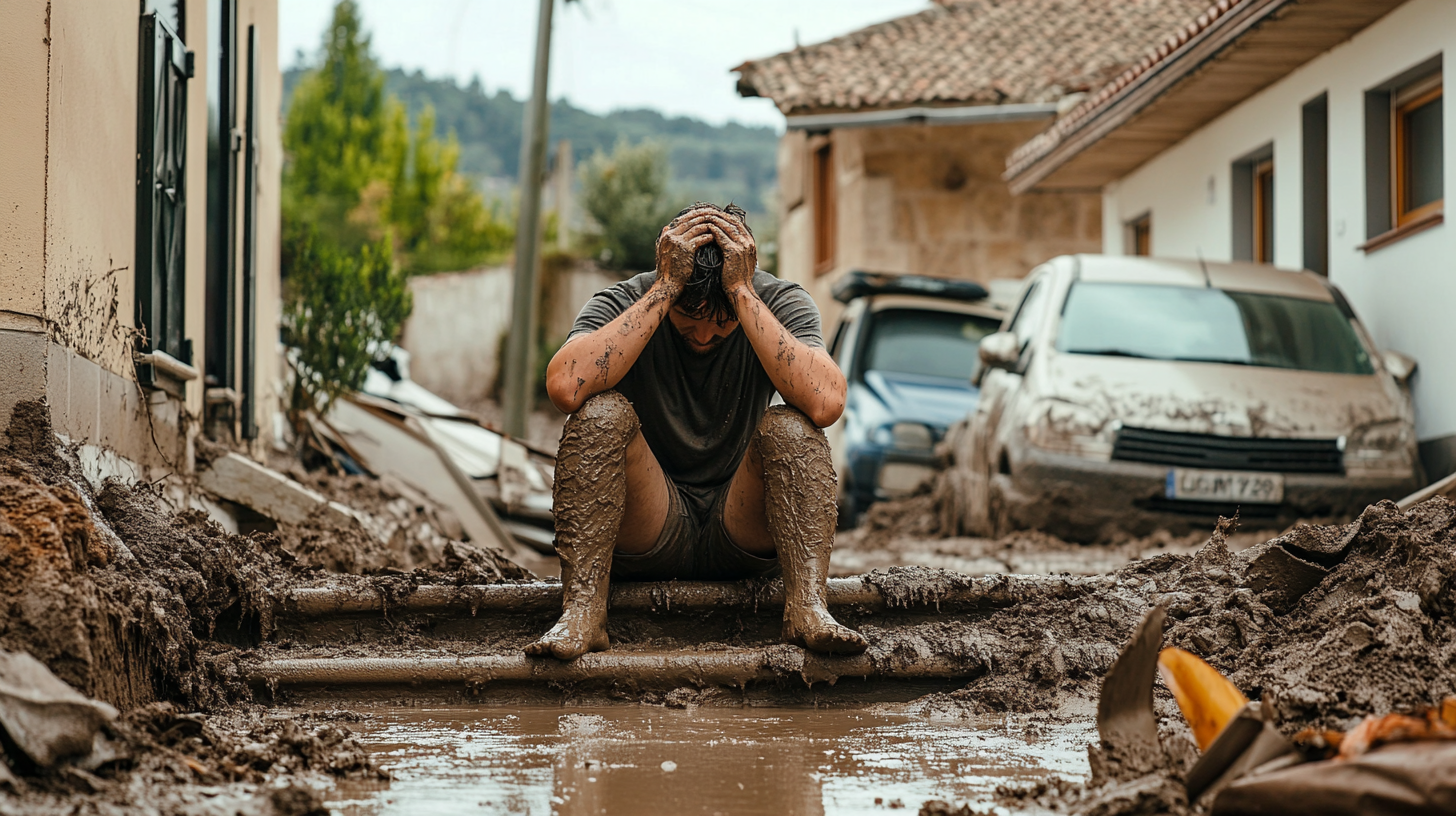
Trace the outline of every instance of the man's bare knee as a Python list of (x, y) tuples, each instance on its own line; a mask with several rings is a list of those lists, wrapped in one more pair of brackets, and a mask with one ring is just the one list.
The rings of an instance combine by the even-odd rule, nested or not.
[(612, 449), (623, 448), (635, 437), (640, 428), (640, 421), (630, 402), (617, 391), (605, 391), (590, 398), (574, 413), (569, 417), (563, 429), (563, 444), (569, 439), (575, 438)]

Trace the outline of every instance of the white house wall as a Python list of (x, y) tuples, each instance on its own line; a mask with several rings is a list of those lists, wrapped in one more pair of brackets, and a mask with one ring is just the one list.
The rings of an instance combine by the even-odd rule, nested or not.
[[(1380, 346), (1410, 354), (1421, 363), (1414, 390), (1419, 438), (1425, 442), (1456, 434), (1456, 264), (1456, 229), (1445, 223), (1368, 253), (1357, 248), (1367, 240), (1365, 223), (1364, 92), (1438, 54), (1448, 54), (1443, 65), (1452, 65), (1456, 52), (1456, 3), (1451, 0), (1412, 0), (1344, 43), (1247, 100), (1104, 190), (1103, 243), (1108, 253), (1126, 252), (1125, 222), (1150, 212), (1153, 255), (1231, 260), (1232, 250), (1231, 164), (1273, 142), (1275, 198), (1275, 261), (1279, 266), (1303, 267), (1301, 107), (1322, 93), (1328, 93), (1330, 279), (1344, 291)], [(1456, 194), (1456, 129), (1450, 97), (1444, 97), (1444, 187), (1448, 200)]]

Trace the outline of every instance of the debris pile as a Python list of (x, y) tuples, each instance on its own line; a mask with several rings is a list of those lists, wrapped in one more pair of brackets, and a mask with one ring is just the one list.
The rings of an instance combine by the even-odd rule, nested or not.
[[(1192, 557), (1167, 555), (1132, 564), (1116, 573), (1105, 590), (1067, 602), (998, 611), (984, 626), (1017, 646), (987, 677), (949, 696), (979, 709), (1044, 710), (1074, 697), (1089, 703), (1112, 661), (1106, 651), (1127, 640), (1133, 623), (1157, 605), (1167, 609), (1167, 623), (1162, 642), (1198, 655), (1229, 678), (1250, 699), (1263, 701), (1286, 738), (1305, 728), (1350, 731), (1367, 716), (1436, 706), (1456, 689), (1456, 506), (1440, 497), (1403, 512), (1391, 501), (1373, 505), (1347, 525), (1303, 527), (1234, 555), (1224, 543), (1230, 522), (1222, 521), (1205, 547)], [(1002, 791), (1003, 805), (1105, 814), (1195, 812), (1175, 796), (1119, 797), (1100, 746), (1091, 747), (1093, 778), (1084, 786), (1053, 778), (1031, 788)], [(1177, 790), (1198, 752), (1169, 692), (1160, 686), (1155, 697), (1165, 761), (1159, 770), (1168, 782), (1161, 793)], [(957, 810), (941, 802), (925, 812), (953, 814)]]
[[(307, 516), (274, 532), (229, 533), (199, 510), (180, 510), (167, 486), (106, 481), (94, 492), (73, 452), (59, 445), (49, 428), (45, 406), (21, 404), (10, 429), (11, 449), (0, 454), (0, 649), (11, 654), (0, 660), (0, 708), (19, 699), (29, 718), (7, 718), (0, 709), (0, 813), (72, 812), (87, 801), (103, 812), (120, 803), (147, 801), (160, 813), (193, 812), (295, 814), (323, 812), (316, 792), (287, 783), (294, 773), (378, 774), (345, 729), (335, 726), (313, 728), (292, 720), (273, 720), (235, 707), (252, 697), (237, 668), (238, 656), (272, 635), (274, 611), (282, 595), (297, 586), (337, 586), (395, 591), (400, 583), (490, 584), (525, 574), (496, 552), (453, 540), (438, 541), (419, 529), (431, 508), (390, 498), (380, 516), (393, 515), (388, 541), (421, 543), (434, 571), (381, 568), (377, 576), (333, 574), (303, 546), (301, 559), (285, 545), (285, 537), (309, 526)], [(377, 517), (340, 511), (336, 502), (308, 499), (320, 516), (327, 512), (366, 529)], [(60, 731), (59, 749), (31, 751), (23, 728)], [(92, 733), (109, 747), (91, 750)], [(173, 705), (210, 715), (178, 714)], [(84, 720), (88, 736), (70, 733)]]
[(359, 475), (336, 475), (321, 471), (306, 472), (295, 463), (285, 471), (290, 478), (350, 510), (358, 524), (336, 526), (316, 517), (299, 524), (280, 523), (276, 532), (282, 545), (302, 565), (339, 573), (370, 574), (407, 572), (411, 570), (453, 570), (465, 562), (479, 565), (480, 583), (528, 577), (527, 573), (494, 549), (464, 542), (466, 536), (458, 516), (388, 474), (378, 479)]
[[(387, 778), (346, 730), (330, 723), (315, 727), (296, 718), (271, 719), (251, 710), (213, 717), (181, 713), (169, 703), (153, 703), (120, 716), (113, 707), (80, 694), (28, 654), (0, 652), (0, 804), (0, 812), (37, 814), (105, 811), (147, 803), (150, 812), (163, 814), (209, 812), (263, 816), (309, 816), (326, 813), (317, 790), (299, 782), (298, 777), (312, 774), (351, 778)], [(207, 800), (208, 807), (199, 812), (199, 800)]]

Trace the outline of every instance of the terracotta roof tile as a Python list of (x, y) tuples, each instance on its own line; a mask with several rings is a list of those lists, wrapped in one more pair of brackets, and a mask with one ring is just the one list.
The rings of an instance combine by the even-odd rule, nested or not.
[(913, 105), (1054, 102), (1066, 94), (1099, 88), (1179, 31), (1198, 30), (1197, 16), (1209, 10), (1210, 0), (938, 0), (938, 5), (923, 12), (871, 26), (839, 38), (740, 65), (739, 93), (771, 98), (784, 113), (869, 109)]
[(1056, 148), (1067, 135), (1073, 133), (1118, 97), (1121, 92), (1144, 77), (1154, 67), (1167, 59), (1199, 34), (1211, 27), (1229, 12), (1242, 4), (1246, 0), (1215, 0), (1211, 6), (1204, 0), (1204, 11), (1184, 26), (1173, 29), (1156, 48), (1091, 94), (1047, 129), (1016, 149), (1008, 159), (1004, 177), (1009, 179), (1023, 171)]

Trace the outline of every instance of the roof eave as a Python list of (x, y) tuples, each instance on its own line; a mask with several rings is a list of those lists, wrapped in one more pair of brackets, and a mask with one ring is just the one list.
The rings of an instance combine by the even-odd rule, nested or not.
[[(1096, 93), (1085, 103), (1013, 153), (1003, 176), (1013, 193), (1055, 189), (1096, 189), (1126, 174), (1223, 113), (1364, 28), (1407, 0), (1246, 0), (1233, 6), (1174, 49), (1166, 46)], [(1287, 20), (1295, 20), (1304, 31), (1297, 48), (1291, 48), (1289, 36), (1260, 36), (1281, 27)], [(1224, 71), (1241, 47), (1245, 56), (1235, 68)], [(1222, 81), (1219, 94), (1198, 96), (1203, 90)], [(1123, 129), (1135, 124), (1137, 134)], [(1236, 84), (1238, 93), (1228, 92)]]
[(955, 124), (985, 124), (1050, 118), (1057, 113), (1057, 102), (967, 105), (939, 107), (915, 106), (903, 108), (863, 110), (816, 114), (796, 114), (785, 117), (788, 130), (824, 131), (848, 128), (886, 126), (909, 124), (946, 125)]

